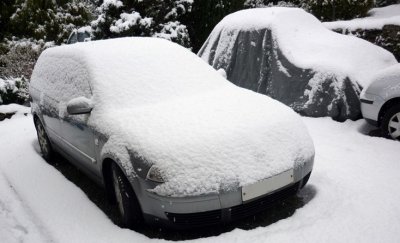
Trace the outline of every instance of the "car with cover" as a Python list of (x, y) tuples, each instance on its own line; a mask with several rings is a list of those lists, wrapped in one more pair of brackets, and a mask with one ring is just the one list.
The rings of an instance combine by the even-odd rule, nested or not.
[(197, 54), (217, 70), (223, 70), (226, 74), (228, 80), (237, 85), (269, 96), (289, 106), (302, 115), (314, 117), (322, 117), (329, 116), (338, 121), (361, 119), (361, 113), (359, 96), (363, 88), (368, 86), (370, 78), (381, 70), (397, 63), (395, 57), (388, 51), (369, 42), (356, 37), (339, 34), (328, 29), (314, 16), (298, 8), (270, 7), (243, 10), (230, 14), (218, 23)]
[(56, 150), (106, 189), (111, 202), (116, 202), (123, 222), (127, 227), (135, 227), (144, 220), (148, 223), (158, 223), (177, 228), (204, 226), (226, 222), (255, 214), (276, 200), (294, 194), (306, 184), (313, 167), (314, 157), (314, 146), (301, 117), (288, 107), (266, 96), (235, 86), (193, 53), (177, 44), (158, 38), (122, 38), (88, 42), (49, 48), (42, 53), (35, 66), (30, 85), (33, 116), (43, 157), (49, 161)]

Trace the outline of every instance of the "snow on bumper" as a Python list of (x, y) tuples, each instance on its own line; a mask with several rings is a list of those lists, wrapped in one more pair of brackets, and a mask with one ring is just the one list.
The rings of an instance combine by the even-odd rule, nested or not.
[[(242, 187), (239, 187), (234, 190), (227, 192), (222, 191), (217, 193), (211, 193), (206, 195), (186, 197), (170, 197), (157, 195), (157, 194), (150, 191), (148, 183), (144, 180), (140, 180), (140, 185), (136, 188), (143, 197), (139, 197), (143, 212), (146, 218), (149, 223), (155, 223), (159, 221), (166, 221), (173, 224), (176, 223), (180, 223), (172, 219), (176, 215), (184, 217), (184, 214), (194, 214), (204, 212), (212, 213), (213, 211), (217, 216), (223, 212), (219, 210), (229, 209), (224, 212), (230, 214), (230, 208), (237, 207), (261, 198), (277, 193), (281, 191), (290, 189), (296, 191), (302, 185), (303, 181), (312, 171), (314, 160), (314, 156), (303, 164), (293, 169), (293, 182), (287, 185), (265, 194), (259, 196), (248, 201), (244, 201), (242, 195)], [(223, 222), (223, 218), (217, 218), (216, 221)], [(230, 220), (232, 217), (224, 215)]]

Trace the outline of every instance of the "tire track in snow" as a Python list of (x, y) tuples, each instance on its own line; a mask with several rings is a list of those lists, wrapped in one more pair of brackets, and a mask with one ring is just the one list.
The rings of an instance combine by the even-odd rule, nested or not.
[(4, 173), (1, 172), (2, 170), (1, 165), (0, 167), (0, 241), (9, 243), (16, 242), (54, 242), (38, 221), (29, 208), (22, 200)]

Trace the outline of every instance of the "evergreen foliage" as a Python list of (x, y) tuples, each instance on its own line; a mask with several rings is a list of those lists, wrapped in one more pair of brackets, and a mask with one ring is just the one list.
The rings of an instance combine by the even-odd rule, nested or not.
[(87, 2), (75, 0), (60, 0), (56, 1), (46, 0), (17, 0), (14, 5), (15, 11), (10, 18), (9, 27), (12, 32), (8, 35), (19, 38), (32, 38), (37, 40), (52, 41), (57, 44), (65, 43), (70, 33), (74, 28), (86, 25), (91, 17), (91, 13), (89, 11), (91, 8)]
[(302, 0), (302, 4), (313, 14), (322, 21), (347, 20), (360, 17), (365, 17), (370, 9), (374, 6), (374, 0)]
[(192, 6), (191, 12), (184, 16), (182, 21), (188, 28), (189, 35), (191, 36), (193, 51), (197, 52), (201, 47), (204, 42), (215, 26), (222, 18), (231, 13), (239, 10), (244, 8), (245, 0), (194, 0)]
[(376, 1), (376, 6), (381, 7), (383, 7), (394, 4), (399, 4), (400, 2), (400, 0), (376, 0), (375, 3)]
[(134, 1), (124, 0), (104, 0), (97, 10), (98, 16), (96, 20), (92, 21), (91, 25), (94, 32), (92, 32), (94, 39), (102, 39), (126, 36), (152, 36), (164, 38), (178, 43), (186, 47), (190, 47), (190, 38), (186, 26), (180, 22), (181, 17), (191, 11), (191, 0), (138, 0)]

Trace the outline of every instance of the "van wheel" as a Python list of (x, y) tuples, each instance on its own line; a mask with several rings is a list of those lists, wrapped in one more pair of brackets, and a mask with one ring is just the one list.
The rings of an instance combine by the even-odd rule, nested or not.
[(42, 155), (42, 156), (45, 160), (49, 162), (54, 156), (54, 152), (51, 146), (50, 140), (49, 140), (46, 132), (40, 120), (38, 119), (35, 120), (35, 125), (37, 133), (38, 141), (41, 149)]
[(119, 167), (114, 163), (112, 165), (112, 178), (113, 188), (115, 199), (118, 209), (120, 215), (120, 219), (122, 226), (133, 229), (139, 227), (143, 222), (143, 217), (141, 209), (139, 203), (135, 194), (128, 180), (123, 173)]
[(399, 140), (400, 142), (400, 104), (392, 107), (386, 112), (382, 120), (382, 124), (381, 128), (384, 136), (388, 138), (391, 138), (395, 140)]

